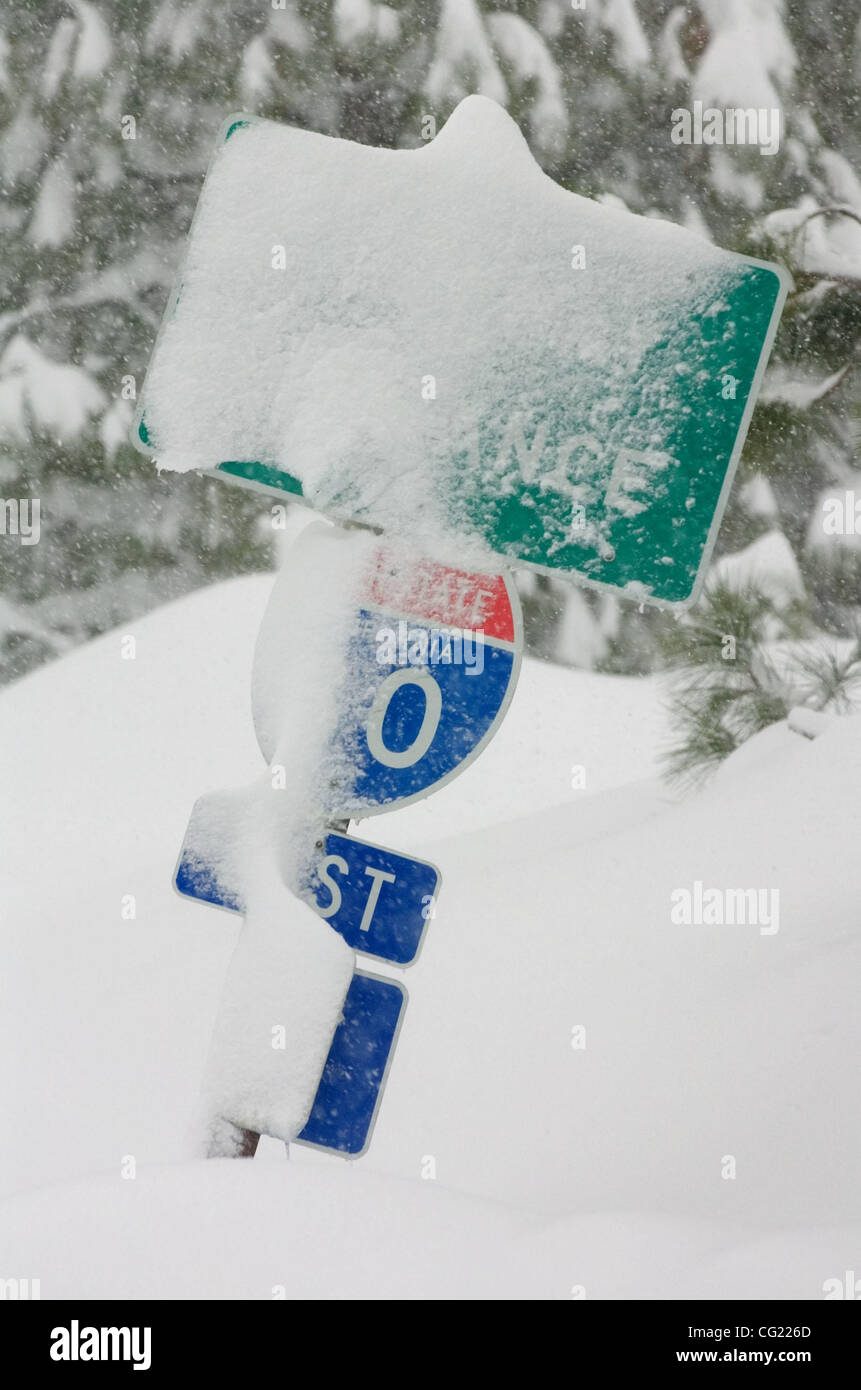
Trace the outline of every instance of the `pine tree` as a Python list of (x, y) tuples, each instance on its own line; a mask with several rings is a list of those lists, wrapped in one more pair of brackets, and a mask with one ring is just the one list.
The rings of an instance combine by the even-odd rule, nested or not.
[(48, 0), (37, 7), (15, 7), (0, 23), (0, 170), (4, 256), (0, 269), (0, 465), (6, 499), (40, 499), (42, 532), (39, 545), (4, 544), (0, 550), (0, 674), (7, 679), (83, 639), (204, 582), (273, 563), (269, 510), (257, 498), (188, 474), (162, 479), (127, 442), (133, 409), (218, 128), (228, 111), (239, 108), (327, 133), (384, 145), (419, 145), (449, 113), (444, 94), (475, 78), (470, 39), (483, 33), (481, 16), (469, 0), (453, 5), (410, 0), (397, 6), (305, 0), (143, 0), (131, 7), (86, 0)]
[[(0, 670), (8, 677), (81, 639), (210, 579), (272, 564), (272, 527), (265, 503), (214, 482), (187, 475), (162, 479), (127, 443), (127, 430), (218, 127), (227, 112), (241, 108), (322, 132), (390, 147), (415, 147), (434, 134), (463, 95), (477, 90), (507, 105), (550, 175), (572, 190), (681, 223), (727, 247), (785, 261), (796, 279), (719, 541), (718, 560), (771, 536), (786, 538), (802, 582), (791, 633), (851, 641), (861, 603), (861, 548), (853, 531), (828, 532), (829, 511), (859, 480), (861, 296), (861, 196), (857, 74), (861, 65), (861, 28), (857, 3), (822, 12), (801, 0), (589, 1), (579, 9), (566, 0), (401, 0), (141, 0), (127, 7), (100, 0), (46, 0), (37, 6), (10, 8), (0, 23), (0, 223), (5, 247), (0, 272), (0, 464), (5, 498), (41, 498), (42, 536), (38, 545), (1, 544)], [(548, 580), (523, 580), (529, 645), (545, 657), (637, 672), (689, 656), (692, 670), (699, 666), (698, 617), (680, 620)], [(786, 117), (779, 152), (672, 145), (670, 113), (696, 99), (723, 104), (779, 103)]]

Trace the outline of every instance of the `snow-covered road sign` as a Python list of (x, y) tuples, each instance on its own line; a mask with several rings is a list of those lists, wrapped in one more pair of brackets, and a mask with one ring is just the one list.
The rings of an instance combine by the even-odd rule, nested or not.
[[(315, 875), (309, 887), (309, 900), (356, 951), (403, 967), (415, 961), (439, 889), (440, 875), (433, 865), (331, 831), (320, 846), (315, 859)], [(356, 970), (344, 1002), (342, 1015), (334, 1034), (309, 1117), (296, 1142), (357, 1158), (368, 1146), (407, 1000), (406, 990), (396, 981)], [(217, 856), (206, 848), (213, 819), (224, 827), (231, 819), (224, 812), (230, 801), (216, 794), (199, 799), (194, 808), (176, 870), (175, 886), (182, 895), (241, 914), (245, 909), (242, 893), (216, 866)]]
[(417, 957), (428, 921), (432, 914), (440, 882), (439, 871), (431, 864), (342, 834), (328, 833), (315, 865), (315, 872), (310, 887), (317, 909), (354, 949), (366, 955), (404, 967), (413, 963)]
[(490, 100), (472, 95), (459, 105), (435, 140), (419, 150), (382, 150), (242, 116), (226, 122), (201, 196), (181, 277), (182, 291), (165, 316), (142, 396), (135, 440), (169, 469), (195, 468), (302, 500), (335, 519), (359, 521), (395, 534), (405, 529), (450, 560), (478, 541), (505, 564), (518, 564), (656, 602), (685, 603), (695, 597), (717, 531), (787, 289), (788, 276), (777, 266), (724, 251), (678, 226), (611, 208), (561, 189), (542, 173), (511, 117)]
[[(433, 864), (330, 830), (310, 857), (311, 877), (302, 895), (358, 953), (404, 967), (411, 965), (417, 957), (439, 891), (440, 873)], [(246, 908), (238, 885), (229, 881), (218, 865), (226, 847), (223, 838), (216, 854), (210, 828), (215, 820), (224, 828), (228, 823), (223, 800), (212, 793), (195, 804), (177, 864), (174, 883), (180, 895), (241, 914)]]
[(396, 981), (358, 971), (354, 975), (344, 1005), (342, 1019), (334, 1036), (309, 1117), (296, 1142), (352, 1158), (359, 1157), (368, 1147), (406, 1003), (406, 990)]
[[(444, 565), (418, 555), (412, 546), (316, 522), (297, 540), (271, 594), (255, 648), (252, 710), (258, 742), (270, 769), (249, 787), (206, 794), (193, 809), (176, 870), (175, 885), (183, 895), (251, 917), (258, 875), (277, 887), (259, 920), (270, 938), (293, 921), (290, 892), (314, 908), (352, 950), (402, 968), (415, 961), (433, 911), (441, 876), (432, 864), (344, 834), (344, 823), (414, 800), (447, 781), (477, 756), (501, 722), (519, 672), (522, 632), (517, 592), (506, 576)], [(332, 1025), (330, 1050), (300, 1141), (353, 1155), (365, 1147), (406, 1000), (399, 985), (358, 972)], [(216, 1087), (225, 1098), (223, 1119), (244, 1129), (249, 1111), (229, 1086)], [(254, 954), (254, 926), (240, 940), (243, 990)], [(228, 991), (218, 1017), (232, 1023), (239, 1010)], [(270, 1086), (270, 1111), (277, 1110), (278, 1098)], [(229, 1071), (225, 1047), (219, 1055)]]
[[(326, 788), (325, 812), (331, 819), (362, 818), (419, 800), (465, 769), (489, 742), (503, 719), (519, 675), (523, 627), (516, 590), (509, 577), (457, 569), (381, 545), (375, 552), (355, 613), (330, 760), (337, 771)], [(255, 701), (255, 725), (262, 751), (269, 761), (275, 756), (276, 737)]]

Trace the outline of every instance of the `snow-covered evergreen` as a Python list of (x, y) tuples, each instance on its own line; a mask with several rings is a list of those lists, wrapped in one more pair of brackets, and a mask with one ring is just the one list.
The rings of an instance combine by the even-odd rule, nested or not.
[[(96, 0), (51, 0), (9, 9), (0, 22), (0, 230), (0, 470), (5, 497), (42, 499), (42, 536), (38, 547), (0, 546), (4, 597), (0, 668), (7, 679), (53, 652), (214, 577), (268, 565), (274, 553), (271, 517), (260, 502), (189, 475), (161, 481), (129, 447), (126, 432), (218, 126), (227, 111), (241, 107), (278, 120), (372, 144), (416, 148), (436, 132), (465, 93), (480, 92), (507, 106), (550, 175), (572, 190), (687, 226), (722, 246), (782, 260), (796, 279), (721, 536), (718, 553), (744, 549), (768, 530), (783, 534), (798, 563), (807, 631), (846, 637), (855, 629), (861, 596), (850, 544), (816, 530), (825, 495), (856, 478), (861, 406), (857, 364), (861, 330), (861, 138), (857, 76), (861, 59), (861, 14), (856, 3), (822, 10), (797, 0), (593, 1), (578, 9), (565, 0), (410, 0), (389, 4), (360, 0), (142, 0), (131, 8)], [(673, 620), (621, 603), (610, 621), (606, 602), (551, 581), (523, 581), (528, 640), (533, 649), (557, 660), (635, 672), (662, 663)], [(670, 137), (672, 112), (697, 103), (779, 109), (782, 139), (773, 157), (738, 145), (675, 145)]]

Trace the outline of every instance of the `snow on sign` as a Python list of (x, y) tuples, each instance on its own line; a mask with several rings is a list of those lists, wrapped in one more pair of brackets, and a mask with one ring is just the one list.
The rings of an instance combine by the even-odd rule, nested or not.
[(603, 206), (558, 187), (540, 170), (513, 120), (494, 102), (475, 95), (462, 102), (433, 141), (418, 150), (376, 149), (244, 116), (226, 122), (201, 195), (175, 300), (165, 316), (142, 396), (135, 440), (169, 470), (213, 470), (227, 479), (296, 496), (334, 519), (366, 522), (394, 535), (406, 529), (442, 559), (491, 567), (490, 557), (628, 593), (644, 601), (683, 603), (694, 598), (718, 526), (787, 288), (785, 272), (772, 265), (724, 251), (677, 226)]
[[(306, 889), (307, 899), (352, 948), (361, 953), (403, 967), (415, 962), (436, 899), (441, 875), (433, 865), (333, 831), (320, 844)], [(295, 1142), (351, 1157), (358, 1156), (367, 1149), (406, 1003), (406, 992), (398, 982), (361, 971), (354, 972), (308, 1118)], [(213, 823), (230, 824), (224, 813), (230, 798), (218, 794), (200, 799), (194, 808), (175, 875), (175, 886), (182, 895), (239, 913), (246, 909), (242, 887), (219, 871), (208, 851)]]
[(405, 991), (396, 981), (358, 971), (354, 975), (345, 1001), (342, 1018), (333, 1040), (309, 1116), (295, 1142), (350, 1157), (358, 1157), (367, 1147), (405, 1008)]
[[(412, 964), (417, 957), (438, 892), (441, 875), (434, 865), (331, 830), (316, 849), (303, 896), (352, 948), (365, 955), (403, 967)], [(195, 803), (175, 873), (175, 886), (181, 895), (235, 912), (245, 912), (243, 888), (218, 866), (217, 858), (224, 859), (224, 840), (221, 855), (213, 857), (207, 847), (212, 844), (211, 826), (217, 819), (223, 827), (228, 822), (224, 815), (225, 795), (211, 794)]]
[[(306, 890), (307, 899), (355, 951), (403, 967), (412, 964), (417, 957), (438, 892), (440, 876), (434, 865), (331, 831), (319, 847)], [(351, 981), (307, 1121), (295, 1142), (357, 1158), (368, 1146), (406, 1003), (406, 991), (397, 981), (356, 970)], [(240, 884), (228, 880), (213, 863), (207, 851), (213, 822), (230, 823), (223, 813), (230, 798), (217, 795), (201, 798), (194, 808), (175, 875), (175, 886), (182, 895), (239, 913), (247, 908)]]
[[(316, 963), (327, 944), (303, 927), (293, 949), (297, 898), (314, 909), (351, 950), (402, 968), (416, 961), (433, 910), (441, 878), (434, 865), (345, 834), (351, 816), (365, 817), (424, 796), (470, 763), (493, 736), (511, 697), (521, 661), (521, 618), (516, 592), (506, 576), (452, 568), (417, 554), (411, 545), (317, 522), (298, 537), (274, 586), (255, 649), (252, 702), (255, 731), (270, 771), (250, 787), (210, 793), (197, 800), (186, 832), (174, 881), (181, 894), (246, 916), (224, 991), (205, 1086), (219, 1154), (235, 1152), (237, 1132), (252, 1136), (261, 1132), (355, 1158), (367, 1149), (405, 1008), (406, 992), (396, 980), (344, 968), (344, 957), (332, 958), (333, 984)], [(313, 1031), (320, 1066), (305, 1069), (307, 1107), (293, 1092), (288, 1106), (281, 1095), (291, 1076), (247, 1041), (263, 1037), (256, 1000), (264, 994), (263, 1016), (276, 1015), (291, 981), (301, 989), (293, 1009), (311, 1009), (298, 961), (317, 969), (326, 1018)], [(292, 1036), (298, 1056), (303, 1050), (298, 1025)]]
[[(369, 816), (417, 800), (465, 769), (493, 736), (509, 704), (518, 675), (522, 642), (520, 607), (514, 586), (506, 576), (455, 569), (419, 556), (407, 557), (392, 546), (381, 545), (374, 553), (360, 593), (349, 637), (344, 679), (338, 698), (337, 725), (328, 755), (333, 771), (323, 795), (325, 812), (334, 819)], [(258, 709), (254, 717), (261, 749), (271, 761), (276, 745)]]

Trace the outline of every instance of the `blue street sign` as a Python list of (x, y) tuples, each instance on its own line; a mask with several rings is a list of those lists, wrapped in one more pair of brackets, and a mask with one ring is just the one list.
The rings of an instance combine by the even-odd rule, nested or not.
[(351, 1157), (358, 1157), (367, 1149), (407, 998), (405, 989), (395, 981), (356, 971), (345, 1000), (342, 1018), (332, 1043), (309, 1117), (296, 1142)]
[[(328, 832), (312, 861), (311, 878), (306, 888), (308, 902), (357, 952), (404, 967), (415, 962), (441, 882), (439, 871), (432, 864), (335, 832)], [(201, 829), (210, 817), (213, 797), (203, 797), (195, 804), (176, 870), (175, 886), (183, 896), (241, 913), (246, 907), (237, 888), (226, 882), (200, 846), (206, 841)]]
[(417, 956), (439, 887), (440, 872), (431, 864), (341, 834), (329, 833), (326, 837), (323, 851), (317, 858), (310, 887), (317, 909), (356, 951), (403, 967), (412, 964)]
[[(336, 832), (329, 832), (316, 853), (312, 880), (308, 886), (309, 902), (356, 951), (406, 967), (416, 959), (439, 888), (440, 876), (434, 865)], [(366, 1150), (408, 996), (398, 982), (358, 971), (354, 975), (344, 1005), (342, 1017), (334, 1035), (309, 1118), (296, 1142), (356, 1158)], [(241, 914), (246, 908), (241, 896), (210, 861), (202, 847), (207, 843), (206, 829), (214, 812), (223, 811), (224, 801), (218, 794), (201, 798), (194, 806), (175, 875), (175, 887), (185, 896)]]
[[(188, 846), (188, 831), (175, 874), (174, 884), (178, 892), (184, 896), (240, 913), (244, 912), (244, 903), (239, 895), (225, 884), (213, 865)], [(193, 811), (189, 830), (194, 825), (194, 815)]]

